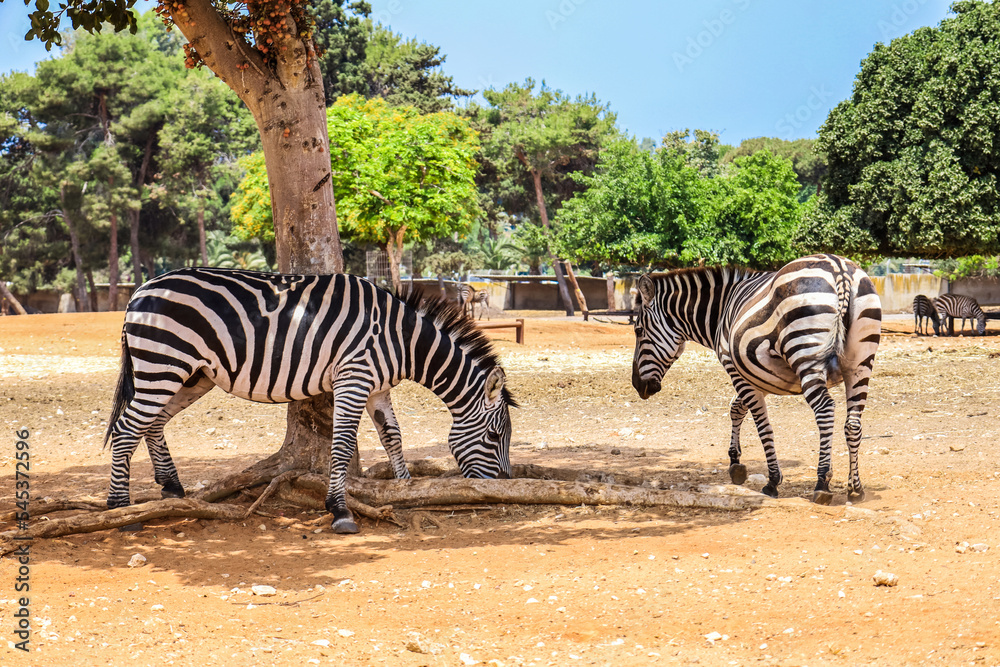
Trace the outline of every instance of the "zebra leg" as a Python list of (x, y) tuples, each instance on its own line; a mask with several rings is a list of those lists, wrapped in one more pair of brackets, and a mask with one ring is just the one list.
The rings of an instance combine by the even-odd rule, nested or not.
[(820, 444), (819, 459), (817, 469), (817, 482), (812, 499), (816, 504), (829, 505), (833, 497), (829, 487), (832, 476), (832, 440), (835, 409), (835, 405), (826, 386), (826, 378), (825, 373), (814, 373), (804, 375), (802, 379), (803, 394), (809, 406), (813, 409), (820, 436)]
[(402, 453), (401, 432), (393, 409), (389, 390), (373, 393), (368, 400), (366, 408), (369, 415), (376, 427), (380, 441), (388, 456), (396, 479), (410, 479), (410, 474), (408, 470)]
[(762, 492), (770, 497), (778, 497), (778, 488), (783, 478), (774, 447), (773, 432), (769, 421), (764, 394), (750, 385), (744, 380), (736, 376), (733, 381), (739, 401), (749, 410), (754, 419), (761, 442), (764, 450), (768, 468), (768, 483), (763, 487)]
[(346, 482), (348, 466), (357, 448), (357, 430), (373, 387), (369, 377), (347, 374), (337, 378), (334, 385), (333, 430), (330, 459), (330, 475), (325, 507), (334, 517), (331, 527), (337, 534), (357, 533), (359, 530), (352, 513), (347, 506), (346, 495)]
[(211, 379), (199, 374), (188, 381), (182, 389), (173, 396), (158, 418), (146, 432), (145, 439), (154, 471), (154, 479), (162, 487), (161, 498), (184, 498), (185, 493), (164, 438), (164, 428), (171, 418), (203, 396), (215, 386)]
[(729, 452), (730, 462), (729, 473), (732, 483), (736, 485), (741, 485), (746, 481), (748, 474), (746, 466), (740, 463), (741, 454), (740, 439), (740, 432), (742, 423), (748, 410), (747, 406), (737, 394), (731, 402), (730, 413), (732, 424), (732, 431)]

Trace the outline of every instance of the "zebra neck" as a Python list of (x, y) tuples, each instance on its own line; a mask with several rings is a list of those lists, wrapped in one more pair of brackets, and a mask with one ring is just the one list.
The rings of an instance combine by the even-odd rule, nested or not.
[(723, 267), (680, 270), (667, 275), (668, 287), (665, 297), (668, 311), (674, 316), (686, 338), (711, 349), (715, 347), (718, 334), (727, 307), (743, 293), (754, 279), (764, 274), (746, 270)]
[(405, 361), (402, 365), (404, 377), (424, 386), (440, 398), (454, 415), (462, 411), (476, 393), (473, 389), (484, 386), (487, 369), (483, 369), (483, 360), (454, 334), (436, 326), (426, 318), (418, 316), (412, 327), (402, 332), (404, 356)]

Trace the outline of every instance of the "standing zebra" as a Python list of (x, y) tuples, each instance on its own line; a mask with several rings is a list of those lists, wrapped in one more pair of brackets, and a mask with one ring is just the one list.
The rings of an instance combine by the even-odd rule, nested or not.
[(505, 386), (505, 375), (488, 339), (452, 303), (411, 294), (404, 302), (363, 279), (347, 275), (305, 276), (193, 267), (172, 272), (145, 283), (128, 304), (123, 331), (122, 366), (105, 441), (111, 440), (112, 468), (108, 508), (128, 506), (130, 460), (140, 440), (144, 437), (163, 497), (185, 495), (164, 440), (164, 426), (175, 415), (216, 386), (236, 396), (258, 402), (275, 403), (300, 400), (326, 392), (333, 392), (333, 435), (326, 509), (334, 515), (332, 527), (338, 533), (358, 531), (345, 499), (346, 468), (357, 446), (357, 428), (367, 407), (398, 478), (409, 477), (401, 452), (401, 438), (389, 395), (390, 389), (405, 378), (426, 386), (447, 404), (453, 418), (448, 444), (466, 478), (509, 478), (510, 406), (517, 406)]
[(930, 321), (933, 327), (934, 335), (940, 335), (940, 318), (932, 300), (924, 295), (921, 294), (914, 297), (913, 304), (913, 310), (915, 321), (915, 332), (918, 334), (927, 335), (927, 321)]
[(463, 309), (468, 308), (469, 317), (474, 318), (474, 309), (476, 303), (480, 304), (480, 314), (479, 319), (481, 320), (484, 310), (489, 321), (489, 293), (487, 289), (477, 290), (473, 287), (464, 283), (459, 283), (457, 290), (459, 304)]
[(948, 293), (941, 295), (934, 300), (934, 305), (942, 325), (949, 324), (946, 329), (950, 335), (953, 330), (953, 320), (944, 318), (962, 318), (962, 327), (960, 333), (963, 333), (966, 319), (970, 321), (974, 333), (985, 335), (986, 315), (976, 300), (970, 297)]
[(753, 414), (767, 459), (769, 480), (762, 492), (776, 498), (782, 477), (775, 450), (765, 402), (766, 394), (802, 394), (814, 412), (821, 437), (814, 502), (827, 504), (833, 499), (828, 487), (832, 476), (831, 457), (834, 405), (827, 388), (843, 382), (846, 388), (847, 414), (845, 430), (850, 462), (848, 494), (863, 499), (864, 493), (858, 471), (858, 449), (861, 438), (861, 419), (880, 336), (881, 303), (870, 278), (850, 260), (832, 255), (815, 255), (794, 260), (776, 272), (763, 273), (729, 268), (698, 268), (681, 270), (658, 276), (643, 275), (638, 284), (640, 307), (635, 328), (636, 339), (632, 384), (644, 400), (660, 390), (662, 378), (690, 340), (715, 350), (737, 393), (729, 408), (732, 425), (729, 472), (733, 483), (742, 484), (747, 477), (746, 467), (740, 463), (739, 429), (748, 410)]

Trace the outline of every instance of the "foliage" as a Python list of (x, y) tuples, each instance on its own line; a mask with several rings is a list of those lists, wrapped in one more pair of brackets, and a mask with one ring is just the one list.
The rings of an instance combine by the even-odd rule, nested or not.
[(248, 242), (229, 235), (220, 230), (214, 230), (207, 233), (208, 256), (209, 260), (208, 265), (213, 267), (262, 271), (271, 271), (272, 267), (259, 247), (259, 242), (255, 240)]
[(566, 203), (557, 215), (559, 248), (561, 252), (575, 260), (650, 266), (668, 266), (676, 263), (689, 226), (696, 218), (700, 184), (699, 173), (682, 154), (667, 149), (652, 153), (642, 149), (632, 141), (622, 139), (611, 143), (603, 153), (595, 175), (578, 177), (587, 189)]
[(519, 220), (541, 218), (534, 181), (536, 171), (548, 209), (554, 210), (585, 186), (569, 175), (577, 172), (589, 174), (597, 162), (601, 147), (616, 136), (615, 114), (593, 96), (582, 96), (572, 99), (561, 92), (528, 79), (522, 84), (510, 84), (500, 91), (490, 90), (482, 92), (490, 106), (471, 105), (468, 112), (482, 137), (481, 170), (478, 182), (481, 195), (480, 201), (490, 223), (495, 226), (507, 215)]
[(969, 256), (943, 260), (937, 263), (938, 268), (934, 269), (934, 275), (953, 281), (963, 278), (972, 277), (1000, 277), (1000, 256), (988, 256), (974, 255)]
[[(477, 213), (474, 174), (478, 140), (465, 121), (452, 113), (421, 114), (412, 107), (390, 107), (380, 99), (364, 100), (355, 94), (339, 99), (328, 111), (332, 172), (341, 230), (354, 241), (401, 248), (403, 243), (419, 243), (468, 230)], [(248, 172), (239, 188), (232, 211), (235, 233), (242, 238), (256, 237), (268, 242), (274, 237), (263, 157), (256, 154), (243, 162)]]
[(341, 0), (318, 0), (311, 5), (315, 23), (315, 31), (313, 35), (318, 54), (318, 62), (321, 69), (327, 106), (331, 104), (340, 96), (352, 93), (363, 93), (367, 89), (366, 62), (366, 50), (371, 31), (367, 18), (372, 10), (368, 2)]
[(375, 25), (371, 31), (367, 45), (364, 71), (367, 89), (364, 93), (366, 97), (381, 97), (391, 106), (412, 106), (424, 113), (433, 113), (453, 109), (452, 98), (471, 96), (475, 92), (456, 87), (450, 76), (445, 75), (440, 69), (446, 59), (438, 47), (412, 39), (406, 39), (381, 25)]
[(758, 137), (742, 141), (738, 147), (732, 148), (721, 155), (720, 162), (723, 166), (730, 164), (737, 158), (751, 155), (761, 150), (767, 150), (780, 157), (790, 160), (800, 185), (799, 201), (804, 201), (821, 190), (821, 182), (827, 171), (826, 159), (817, 149), (817, 139), (799, 139), (790, 141), (778, 138)]
[(512, 235), (510, 248), (516, 258), (528, 265), (530, 274), (538, 276), (541, 272), (541, 264), (550, 257), (549, 235), (544, 228), (531, 222), (524, 222), (516, 227)]
[(557, 216), (559, 250), (577, 261), (610, 265), (638, 265), (650, 268), (667, 268), (695, 264), (734, 264), (765, 268), (781, 264), (799, 253), (795, 241), (802, 211), (797, 199), (798, 185), (790, 162), (765, 151), (736, 159), (731, 168), (712, 177), (693, 166), (689, 152), (668, 147), (651, 154), (632, 141), (620, 140), (606, 148), (594, 176), (581, 178), (588, 189), (565, 204)]
[(997, 178), (1000, 167), (1000, 102), (994, 92), (1000, 84), (1000, 4), (964, 0), (951, 6), (957, 16), (944, 20), (938, 28), (922, 28), (887, 45), (878, 44), (863, 62), (851, 98), (837, 105), (821, 128), (818, 148), (828, 156), (829, 172), (814, 215), (810, 215), (808, 237), (812, 248), (868, 255), (937, 257), (1000, 251), (1000, 207)]
[(233, 195), (230, 212), (233, 234), (238, 238), (245, 240), (255, 238), (266, 244), (274, 243), (275, 238), (270, 194), (263, 152), (256, 152), (240, 159), (239, 163), (246, 173)]
[(801, 222), (801, 210), (798, 200), (799, 185), (790, 161), (776, 156), (768, 150), (761, 150), (749, 156), (735, 158), (732, 171), (723, 176), (707, 180), (697, 221), (688, 230), (681, 258), (686, 264), (735, 265), (766, 269), (775, 268), (803, 253), (795, 241)]
[(661, 143), (663, 150), (683, 156), (688, 165), (694, 168), (705, 177), (713, 177), (719, 174), (721, 149), (718, 134), (710, 131), (695, 129), (693, 138), (689, 139), (690, 131), (686, 130), (671, 132), (664, 136)]

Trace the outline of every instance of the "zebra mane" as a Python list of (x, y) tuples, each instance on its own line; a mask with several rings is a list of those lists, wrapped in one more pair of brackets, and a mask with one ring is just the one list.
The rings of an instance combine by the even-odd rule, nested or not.
[(661, 279), (693, 274), (702, 275), (709, 273), (715, 273), (720, 274), (724, 271), (729, 271), (731, 276), (735, 278), (737, 282), (753, 276), (769, 272), (741, 266), (720, 266), (702, 266), (682, 268), (660, 273), (653, 273), (649, 276), (654, 279)]
[[(419, 289), (414, 289), (409, 292), (403, 300), (406, 305), (433, 322), (487, 372), (500, 365), (499, 357), (494, 349), (491, 339), (480, 329), (475, 324), (462, 307), (438, 294), (425, 292)], [(505, 385), (502, 391), (503, 400), (511, 407), (520, 407)]]

